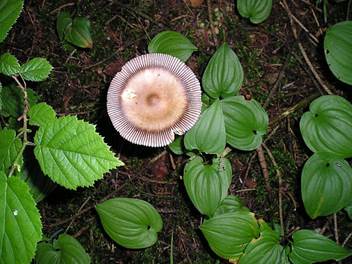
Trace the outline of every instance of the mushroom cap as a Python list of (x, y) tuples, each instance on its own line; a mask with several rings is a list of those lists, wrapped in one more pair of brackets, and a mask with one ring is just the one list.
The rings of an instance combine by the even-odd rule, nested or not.
[(175, 138), (175, 134), (182, 135), (192, 127), (198, 119), (201, 111), (201, 92), (200, 83), (190, 68), (177, 58), (165, 54), (153, 53), (139, 56), (127, 62), (115, 76), (112, 81), (109, 88), (107, 98), (107, 107), (109, 116), (115, 128), (122, 137), (135, 144), (156, 147), (160, 147), (170, 144)]

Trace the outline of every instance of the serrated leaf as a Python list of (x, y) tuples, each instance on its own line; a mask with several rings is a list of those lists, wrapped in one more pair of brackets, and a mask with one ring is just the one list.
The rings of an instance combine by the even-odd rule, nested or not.
[(215, 212), (214, 211), (214, 216), (227, 213), (234, 212), (242, 210), (249, 212), (249, 209), (246, 207), (244, 205), (238, 196), (229, 195), (225, 197), (217, 208)]
[(65, 37), (65, 33), (68, 28), (72, 26), (72, 19), (69, 12), (65, 11), (61, 11), (58, 15), (57, 20), (56, 27), (60, 41), (63, 41)]
[(202, 113), (199, 119), (195, 125), (185, 134), (184, 140), (185, 148), (189, 150), (197, 149), (199, 151), (211, 154), (221, 153), (224, 149), (226, 144), (226, 134), (225, 130), (224, 117), (222, 112), (222, 108), (218, 99), (213, 104)]
[(345, 158), (352, 157), (352, 104), (342, 97), (333, 95), (325, 95), (327, 96), (322, 96), (314, 100), (310, 105), (309, 112), (304, 113), (300, 121), (300, 128), (305, 144), (314, 152), (326, 152), (338, 157)]
[(227, 195), (228, 189), (231, 183), (232, 173), (231, 165), (228, 160), (221, 158), (221, 162), (219, 159), (214, 159), (212, 165), (204, 165), (201, 157), (197, 156), (188, 162), (184, 170), (184, 174), (183, 178), (187, 193), (195, 207), (204, 215), (211, 217), (221, 202)]
[(76, 17), (75, 19), (74, 17), (72, 24), (67, 26), (64, 35), (65, 33), (65, 40), (80, 48), (92, 48), (93, 46), (93, 42), (91, 36), (91, 32), (90, 34), (91, 28), (90, 23), (88, 19), (84, 17)]
[(209, 219), (204, 221), (200, 228), (211, 248), (216, 254), (223, 258), (235, 260), (240, 257), (250, 241), (259, 236), (259, 228), (253, 213), (242, 211), (227, 213), (215, 216)]
[(21, 71), (21, 67), (16, 57), (13, 55), (9, 53), (4, 53), (4, 54), (0, 56), (0, 73), (1, 73), (8, 76), (16, 75)]
[(262, 138), (266, 133), (268, 126), (268, 115), (260, 104), (253, 99), (251, 100), (247, 100), (242, 96), (235, 96), (233, 97), (229, 97), (221, 101), (224, 116), (227, 138), (227, 143), (238, 149), (247, 151), (257, 149), (262, 142)]
[(114, 198), (97, 205), (96, 209), (98, 213), (104, 229), (111, 238), (120, 245), (127, 248), (136, 249), (144, 248), (152, 246), (157, 240), (157, 234), (162, 228), (162, 220), (160, 215), (152, 205), (142, 200), (129, 198)]
[(257, 24), (261, 23), (262, 22), (268, 18), (271, 12), (272, 6), (272, 0), (237, 0), (237, 7), (238, 11), (242, 17), (249, 18), (252, 23)]
[(22, 0), (2, 0), (0, 3), (0, 44), (5, 39), (9, 31), (19, 16), (23, 8), (23, 5), (24, 1)]
[(86, 122), (79, 120), (73, 116), (66, 116), (54, 120), (50, 122), (45, 126), (41, 126), (35, 135), (34, 142), (36, 145), (34, 152), (37, 159), (43, 172), (47, 175), (55, 182), (69, 189), (75, 189), (80, 186), (82, 187), (91, 186), (97, 180), (102, 178), (103, 174), (116, 167), (124, 164), (115, 157), (100, 135), (95, 130), (94, 126)]
[(0, 81), (0, 114), (1, 116), (1, 111), (3, 106), (2, 97), (2, 85)]
[(260, 237), (251, 241), (247, 246), (244, 252), (239, 261), (239, 264), (289, 264), (289, 262), (285, 249), (279, 242), (279, 238), (276, 232), (273, 231), (263, 220), (259, 220), (260, 226)]
[(43, 126), (47, 124), (49, 122), (54, 121), (56, 117), (56, 113), (54, 109), (49, 105), (45, 103), (38, 103), (40, 104), (36, 104), (31, 107), (28, 113), (29, 119), (29, 124), (32, 125), (39, 126)]
[(307, 213), (313, 219), (319, 216), (326, 216), (337, 212), (347, 206), (352, 202), (352, 169), (348, 162), (342, 159), (325, 155), (321, 153), (315, 153), (305, 164), (302, 171), (301, 189), (303, 202)]
[(289, 256), (290, 260), (295, 264), (310, 264), (318, 262), (322, 262), (333, 259), (337, 261), (345, 258), (352, 255), (352, 251), (342, 247), (338, 245), (333, 241), (324, 236), (317, 233), (311, 230), (298, 230), (293, 235), (293, 242), (291, 246), (292, 250)]
[(17, 177), (6, 178), (4, 172), (0, 171), (0, 255), (0, 263), (13, 264), (26, 264), (31, 262), (31, 260), (34, 256), (37, 243), (41, 238), (42, 233), (41, 231), (42, 227), (39, 212), (33, 199), (29, 192), (28, 186)]
[[(16, 131), (9, 129), (0, 129), (0, 170), (6, 172), (13, 164), (16, 158), (22, 147), (22, 143), (20, 139), (16, 138)], [(22, 165), (23, 161), (22, 157), (21, 157), (18, 164), (16, 165)]]
[(342, 81), (352, 86), (352, 63), (351, 65), (352, 57), (352, 21), (345, 21), (336, 24), (329, 28), (326, 33), (324, 40), (324, 50), (326, 59), (330, 69), (337, 78)]
[(33, 58), (21, 66), (21, 75), (25, 80), (32, 81), (43, 81), (48, 78), (49, 75), (53, 67), (51, 65), (45, 58)]
[[(10, 86), (4, 86), (1, 90), (1, 96), (3, 99), (3, 106), (1, 110), (1, 115), (5, 116), (6, 117), (10, 116), (16, 118), (16, 119), (20, 116), (21, 116), (23, 112), (24, 104), (23, 94), (20, 88), (16, 86), (12, 85)], [(35, 104), (38, 100), (38, 96), (32, 89), (28, 88), (27, 87), (27, 92), (29, 104), (30, 106)]]
[(236, 95), (239, 91), (243, 81), (243, 70), (240, 62), (237, 56), (231, 48), (224, 42), (217, 50), (213, 55), (210, 60), (206, 68), (202, 78), (202, 85), (205, 91), (210, 97), (215, 98), (232, 96)]
[(186, 62), (192, 54), (193, 52), (198, 50), (196, 46), (187, 38), (181, 34), (177, 32), (173, 31), (163, 31), (155, 36), (151, 41), (148, 46), (148, 53), (162, 53), (170, 55), (176, 57), (182, 61)]
[(38, 244), (38, 249), (36, 255), (36, 263), (41, 264), (50, 264), (54, 263), (67, 264), (87, 264), (91, 263), (90, 257), (85, 251), (81, 244), (73, 237), (69, 235), (65, 234), (61, 234), (57, 240), (55, 240), (52, 244), (47, 242), (42, 242)]

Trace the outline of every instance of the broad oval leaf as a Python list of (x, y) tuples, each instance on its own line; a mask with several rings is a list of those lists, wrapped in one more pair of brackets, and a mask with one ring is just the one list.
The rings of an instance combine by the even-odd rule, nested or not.
[(47, 175), (55, 182), (69, 189), (75, 189), (80, 186), (81, 187), (91, 186), (97, 180), (102, 178), (103, 174), (116, 167), (124, 164), (117, 159), (109, 149), (103, 139), (95, 130), (94, 126), (86, 122), (79, 120), (73, 116), (67, 116), (53, 120), (46, 125), (40, 127), (35, 136), (34, 141), (36, 145), (34, 150), (35, 156), (38, 161), (43, 172)]
[(239, 13), (242, 17), (249, 18), (252, 23), (257, 24), (261, 23), (262, 22), (268, 18), (271, 12), (272, 6), (272, 0), (237, 0), (237, 8)]
[(234, 260), (238, 259), (243, 253), (243, 252), (250, 241), (259, 236), (259, 227), (253, 213), (243, 211), (234, 212), (218, 215), (204, 221), (200, 228), (202, 232), (209, 244), (209, 245), (214, 252), (221, 257)]
[(310, 264), (318, 262), (322, 262), (333, 259), (337, 261), (345, 258), (352, 255), (352, 251), (342, 247), (338, 245), (333, 241), (324, 236), (317, 233), (311, 230), (298, 230), (293, 235), (293, 242), (291, 246), (292, 250), (289, 256), (290, 260), (295, 264)]
[(232, 212), (236, 212), (242, 210), (249, 212), (249, 209), (246, 207), (244, 205), (238, 196), (229, 195), (225, 197), (217, 208), (215, 212), (214, 211), (214, 216), (218, 215)]
[(56, 25), (57, 32), (59, 37), (60, 41), (63, 41), (65, 37), (65, 33), (68, 28), (72, 26), (72, 19), (69, 12), (65, 11), (61, 11), (58, 15)]
[(13, 264), (28, 264), (34, 256), (37, 243), (40, 241), (42, 233), (42, 228), (40, 215), (35, 202), (29, 192), (29, 188), (23, 181), (16, 177), (6, 178), (4, 172), (0, 171), (0, 255), (0, 263)]
[(240, 264), (288, 264), (290, 263), (287, 256), (285, 249), (279, 242), (279, 237), (263, 220), (259, 220), (260, 228), (260, 237), (251, 241), (247, 246), (244, 253), (241, 257), (239, 263)]
[(343, 209), (345, 210), (347, 214), (351, 221), (352, 219), (352, 204)]
[(184, 138), (184, 142), (186, 149), (191, 150), (196, 149), (202, 152), (212, 154), (221, 153), (224, 149), (226, 145), (226, 135), (224, 119), (220, 102), (217, 99), (213, 104), (202, 113), (199, 119), (192, 129), (187, 132)]
[(9, 53), (4, 53), (4, 54), (0, 56), (0, 73), (1, 73), (5, 75), (10, 76), (16, 75), (21, 71), (21, 67), (16, 57), (13, 55)]
[[(11, 129), (0, 129), (0, 170), (6, 172), (13, 164), (22, 147), (22, 143), (20, 139), (16, 137), (16, 131)], [(22, 165), (23, 161), (22, 157), (21, 157), (16, 165), (19, 167)]]
[(352, 86), (352, 63), (351, 65), (352, 57), (352, 21), (345, 21), (336, 24), (329, 28), (326, 33), (324, 40), (324, 50), (326, 59), (330, 69), (337, 78), (342, 81)]
[(42, 81), (48, 78), (49, 75), (53, 67), (51, 65), (45, 58), (33, 58), (26, 63), (21, 66), (21, 75), (25, 80), (32, 81)]
[(72, 25), (68, 25), (65, 31), (65, 40), (80, 48), (91, 48), (93, 47), (93, 43), (90, 32), (91, 30), (90, 22), (87, 18), (83, 17), (77, 17), (73, 19)]
[(45, 103), (38, 103), (40, 104), (36, 104), (31, 107), (28, 113), (29, 117), (29, 124), (32, 125), (39, 126), (43, 126), (50, 122), (54, 121), (56, 117), (56, 113), (54, 109), (49, 105)]
[(0, 5), (0, 44), (5, 39), (9, 31), (19, 16), (23, 8), (23, 5), (24, 1), (22, 0), (1, 0)]
[(306, 162), (302, 170), (301, 189), (303, 202), (307, 213), (313, 219), (319, 216), (326, 216), (337, 212), (347, 206), (352, 202), (352, 169), (347, 161), (319, 153), (316, 153)]
[(175, 154), (178, 155), (182, 155), (184, 152), (183, 137), (181, 136), (176, 136), (176, 138), (173, 142), (168, 145), (169, 149)]
[(85, 251), (81, 244), (73, 237), (69, 235), (65, 234), (61, 234), (52, 244), (48, 242), (43, 242), (39, 243), (35, 259), (37, 264), (50, 264), (54, 263), (67, 264), (87, 264), (91, 263), (90, 257)]
[(157, 240), (157, 234), (162, 228), (162, 220), (160, 215), (152, 205), (142, 200), (129, 198), (114, 198), (97, 205), (96, 208), (102, 223), (104, 229), (111, 238), (120, 245), (127, 248), (136, 249), (144, 248), (152, 246)]
[(151, 41), (148, 46), (148, 53), (162, 53), (170, 55), (176, 57), (185, 63), (195, 50), (197, 52), (197, 47), (193, 45), (191, 41), (180, 33), (173, 31), (163, 31), (155, 36)]
[(326, 95), (318, 98), (311, 103), (309, 108), (309, 112), (304, 113), (300, 121), (300, 128), (305, 144), (314, 152), (326, 152), (338, 157), (345, 158), (352, 157), (352, 104), (342, 97), (333, 95)]
[(221, 102), (224, 115), (227, 138), (227, 143), (238, 149), (247, 151), (257, 149), (262, 142), (263, 135), (265, 135), (268, 127), (268, 115), (261, 105), (253, 99), (251, 100), (247, 100), (242, 96), (237, 96), (224, 99)]
[(223, 158), (221, 161), (214, 159), (212, 165), (204, 165), (201, 157), (197, 156), (189, 161), (185, 167), (183, 178), (187, 193), (195, 207), (204, 215), (211, 217), (221, 202), (227, 195), (228, 189), (231, 183), (232, 174), (231, 163), (230, 168), (228, 167), (229, 161)]
[(210, 60), (206, 68), (202, 78), (202, 85), (204, 90), (210, 97), (215, 98), (232, 96), (236, 95), (239, 91), (243, 81), (243, 70), (240, 62), (237, 56), (233, 50), (229, 47), (227, 43), (223, 43), (217, 50), (213, 55)]

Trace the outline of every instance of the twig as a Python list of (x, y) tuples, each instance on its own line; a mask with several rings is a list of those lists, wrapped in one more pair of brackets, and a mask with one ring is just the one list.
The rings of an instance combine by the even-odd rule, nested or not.
[(212, 30), (212, 35), (215, 46), (218, 46), (218, 40), (216, 36), (216, 32), (214, 27), (214, 23), (212, 15), (212, 11), (211, 0), (207, 0), (208, 15), (210, 24), (211, 32)]
[(272, 189), (269, 182), (269, 172), (267, 163), (265, 158), (263, 148), (261, 144), (257, 149), (256, 151), (258, 155), (258, 159), (261, 167), (267, 191), (270, 192), (272, 191)]
[[(76, 214), (76, 215), (80, 215), (79, 214), (83, 209), (88, 202), (91, 198), (90, 195), (83, 203), (79, 209), (78, 210)], [(69, 229), (73, 223), (76, 217), (72, 217), (72, 218), (64, 233), (67, 233)]]
[(53, 14), (57, 12), (66, 7), (75, 5), (75, 3), (69, 3), (62, 5), (55, 9), (50, 12), (49, 14)]
[(337, 217), (336, 213), (333, 214), (334, 230), (335, 240), (337, 244), (339, 244), (339, 240), (338, 227)]
[(285, 237), (284, 223), (283, 217), (282, 200), (282, 174), (276, 161), (272, 153), (268, 147), (263, 143), (262, 145), (265, 149), (271, 160), (271, 161), (275, 168), (278, 179), (279, 188), (278, 192), (279, 206), (279, 213), (281, 232), (281, 236), (284, 237)]
[(345, 246), (349, 240), (352, 236), (352, 232), (350, 233), (349, 234), (344, 241), (343, 240), (342, 246)]
[(352, 0), (349, 0), (348, 3), (347, 7), (346, 20), (349, 20), (349, 15), (351, 10)]

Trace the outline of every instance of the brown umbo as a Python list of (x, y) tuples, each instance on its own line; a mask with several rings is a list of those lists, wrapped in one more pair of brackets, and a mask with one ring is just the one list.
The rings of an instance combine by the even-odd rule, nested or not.
[(174, 140), (175, 134), (182, 135), (194, 125), (199, 117), (201, 109), (201, 92), (200, 85), (198, 80), (190, 68), (178, 59), (170, 55), (154, 53), (139, 56), (129, 61), (123, 66), (121, 71), (116, 74), (109, 87), (107, 98), (107, 107), (110, 118), (115, 128), (120, 134), (123, 137), (129, 141), (136, 144), (154, 147), (166, 146)]

